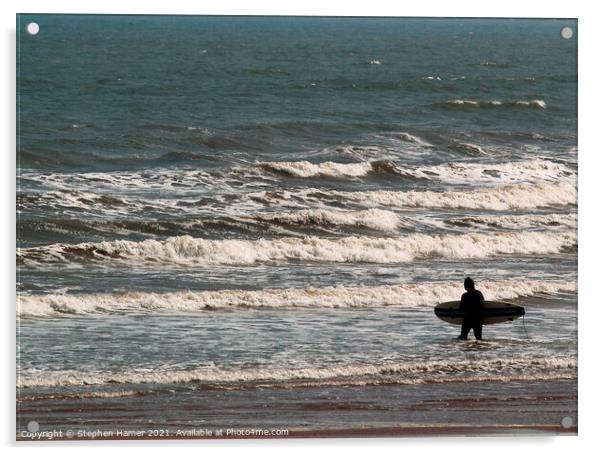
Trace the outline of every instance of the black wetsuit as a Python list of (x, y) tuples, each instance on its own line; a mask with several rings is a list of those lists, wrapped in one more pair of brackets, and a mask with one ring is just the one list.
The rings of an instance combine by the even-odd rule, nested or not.
[(474, 289), (463, 294), (461, 298), (460, 309), (464, 311), (465, 315), (463, 321), (461, 331), (461, 338), (466, 339), (471, 329), (473, 329), (476, 339), (481, 341), (482, 337), (482, 328), (483, 308), (484, 298), (481, 292)]

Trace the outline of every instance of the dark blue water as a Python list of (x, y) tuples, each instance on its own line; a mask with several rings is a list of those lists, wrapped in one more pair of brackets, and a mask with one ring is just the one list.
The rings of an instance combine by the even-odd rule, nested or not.
[[(526, 20), (267, 18), (66, 16), (21, 16), (23, 24), (35, 19), (42, 29), (35, 37), (19, 34), (19, 65), (20, 165), (22, 169), (74, 171), (125, 170), (183, 166), (217, 166), (232, 162), (233, 156), (250, 158), (271, 157), (298, 159), (300, 152), (368, 139), (366, 135), (407, 130), (445, 141), (451, 135), (474, 135), (484, 142), (510, 146), (534, 131), (568, 148), (576, 143), (576, 40), (563, 40), (558, 31), (568, 21)], [(443, 103), (452, 99), (516, 101), (542, 99), (548, 104), (545, 110), (514, 107), (475, 109), (450, 108)]]
[[(538, 20), (90, 16), (21, 15), (18, 24), (17, 265), (21, 394), (80, 392), (85, 383), (102, 391), (108, 384), (241, 383), (257, 381), (328, 380), (357, 385), (382, 378), (381, 366), (390, 365), (398, 384), (524, 380), (563, 380), (576, 378), (577, 74), (576, 21)], [(486, 331), (492, 342), (474, 349), (451, 342), (458, 329), (437, 320), (431, 310), (437, 302), (460, 298), (463, 276), (472, 274), (488, 299), (508, 299), (526, 307), (530, 341), (518, 323), (501, 324)], [(24, 25), (35, 20), (41, 27), (36, 37), (24, 33)], [(568, 25), (576, 31), (572, 40), (562, 39), (559, 29)]]

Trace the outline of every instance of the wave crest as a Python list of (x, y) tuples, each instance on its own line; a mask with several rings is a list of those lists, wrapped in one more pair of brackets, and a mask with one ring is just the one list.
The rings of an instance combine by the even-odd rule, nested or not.
[(268, 171), (280, 173), (299, 178), (326, 177), (335, 178), (358, 177), (362, 177), (373, 171), (379, 162), (344, 163), (324, 162), (315, 164), (307, 161), (298, 161), (294, 162), (263, 162), (258, 165)]
[(278, 224), (304, 226), (349, 226), (372, 229), (382, 231), (396, 231), (402, 224), (401, 218), (396, 214), (390, 211), (377, 209), (350, 211), (319, 209), (308, 209), (289, 213), (262, 213), (254, 216), (253, 219)]

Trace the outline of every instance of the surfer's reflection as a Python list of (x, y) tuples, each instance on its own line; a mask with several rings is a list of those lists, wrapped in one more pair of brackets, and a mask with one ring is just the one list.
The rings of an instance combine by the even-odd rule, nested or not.
[(461, 298), (460, 309), (464, 311), (464, 318), (462, 323), (461, 332), (459, 339), (467, 339), (468, 333), (472, 329), (477, 340), (482, 340), (482, 328), (483, 310), (484, 296), (480, 291), (476, 290), (474, 281), (469, 277), (467, 277), (464, 282), (464, 288), (468, 291), (464, 293)]

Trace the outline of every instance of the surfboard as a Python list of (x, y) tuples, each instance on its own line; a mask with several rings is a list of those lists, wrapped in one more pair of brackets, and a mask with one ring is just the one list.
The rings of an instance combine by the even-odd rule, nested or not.
[[(525, 311), (523, 307), (510, 303), (495, 301), (485, 301), (483, 307), (483, 324), (487, 325), (511, 321), (524, 315)], [(436, 306), (434, 310), (435, 314), (439, 319), (452, 324), (461, 325), (464, 318), (464, 313), (460, 308), (460, 301), (442, 302)]]

